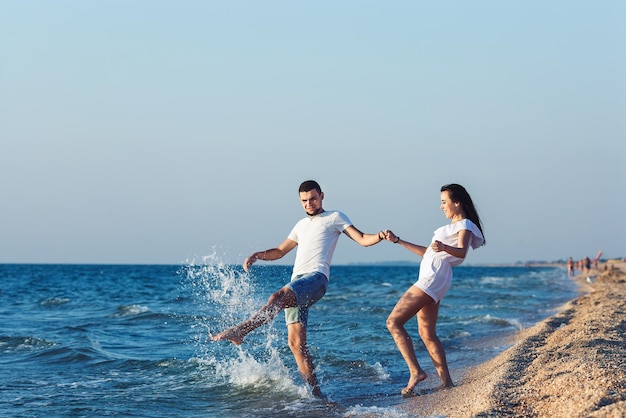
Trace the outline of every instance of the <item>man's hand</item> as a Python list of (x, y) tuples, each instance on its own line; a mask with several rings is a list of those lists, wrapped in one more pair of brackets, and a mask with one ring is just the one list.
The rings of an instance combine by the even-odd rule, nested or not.
[(255, 263), (258, 258), (257, 255), (257, 253), (252, 254), (252, 255), (245, 259), (243, 266), (245, 272), (249, 272), (249, 268)]

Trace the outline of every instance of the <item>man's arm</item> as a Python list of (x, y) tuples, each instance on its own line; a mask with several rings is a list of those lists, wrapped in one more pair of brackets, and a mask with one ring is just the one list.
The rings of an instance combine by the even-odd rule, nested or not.
[(384, 235), (382, 231), (376, 234), (365, 234), (352, 225), (344, 229), (344, 233), (349, 237), (358, 243), (363, 246), (371, 246), (376, 244), (380, 242), (384, 239)]
[(278, 247), (254, 253), (245, 260), (243, 264), (243, 267), (246, 272), (248, 272), (250, 267), (258, 260), (271, 261), (276, 260), (281, 258), (292, 250), (297, 246), (297, 242), (291, 240), (287, 238)]

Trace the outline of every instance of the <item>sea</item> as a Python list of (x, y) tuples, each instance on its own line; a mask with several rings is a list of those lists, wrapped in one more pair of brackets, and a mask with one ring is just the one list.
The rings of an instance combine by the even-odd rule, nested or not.
[[(269, 295), (289, 281), (292, 266), (258, 262), (247, 274), (241, 267), (223, 263), (215, 254), (176, 265), (102, 265), (0, 264), (0, 417), (414, 417), (400, 407), (405, 401), (400, 394), (408, 379), (408, 370), (385, 326), (385, 319), (401, 295), (417, 279), (419, 264), (333, 265), (327, 295), (310, 309), (308, 342), (326, 400), (315, 399), (299, 374), (286, 341), (286, 329), (282, 313), (271, 323), (251, 333), (240, 347), (227, 341), (213, 342), (209, 336), (243, 320), (265, 303)], [(510, 336), (554, 314), (557, 307), (578, 295), (578, 289), (562, 267), (508, 266), (462, 266), (455, 268), (452, 287), (441, 303), (437, 332), (444, 345), (453, 379), (460, 382), (467, 368), (488, 360), (509, 347)], [(413, 338), (418, 358), (429, 377), (419, 386), (426, 389), (439, 386), (439, 379), (417, 332), (417, 322), (410, 321), (406, 326)]]

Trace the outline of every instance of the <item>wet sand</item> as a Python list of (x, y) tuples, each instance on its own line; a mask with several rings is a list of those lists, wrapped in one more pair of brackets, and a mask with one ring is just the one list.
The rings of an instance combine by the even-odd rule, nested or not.
[[(401, 407), (404, 412), (416, 417), (546, 417), (626, 417), (626, 263), (609, 263), (609, 271), (595, 271), (573, 278), (580, 284), (583, 295), (562, 306), (555, 315), (516, 335), (512, 346), (494, 359), (471, 369), (456, 381), (456, 387), (435, 393), (419, 395), (404, 402)], [(588, 276), (594, 277), (590, 284), (587, 280)]]

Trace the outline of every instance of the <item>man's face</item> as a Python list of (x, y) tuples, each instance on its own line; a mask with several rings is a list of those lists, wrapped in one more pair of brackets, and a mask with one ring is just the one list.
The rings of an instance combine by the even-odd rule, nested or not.
[(316, 190), (312, 190), (307, 192), (299, 192), (301, 203), (307, 215), (312, 216), (319, 214), (323, 211), (322, 207), (322, 203), (324, 196), (323, 191), (321, 194)]

